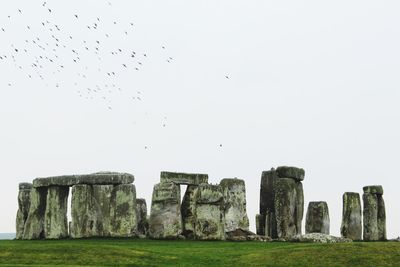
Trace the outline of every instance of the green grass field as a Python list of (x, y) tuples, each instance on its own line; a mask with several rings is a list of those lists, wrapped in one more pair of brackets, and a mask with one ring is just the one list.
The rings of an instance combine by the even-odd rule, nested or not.
[(368, 243), (358, 242), (343, 244), (319, 244), (271, 242), (267, 243), (259, 242), (211, 242), (189, 241), (169, 241), (114, 239), (89, 239), (85, 240), (37, 241), (0, 241), (0, 266), (28, 266), (32, 265), (47, 266), (78, 266), (82, 265), (97, 266), (227, 266), (400, 266), (400, 242), (384, 242)]

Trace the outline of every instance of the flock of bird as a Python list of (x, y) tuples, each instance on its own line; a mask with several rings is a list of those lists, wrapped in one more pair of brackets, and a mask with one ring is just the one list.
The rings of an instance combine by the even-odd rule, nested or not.
[[(37, 80), (48, 86), (58, 88), (62, 86), (73, 86), (78, 97), (90, 100), (96, 100), (101, 99), (104, 103), (106, 109), (113, 111), (111, 98), (114, 93), (126, 91), (120, 83), (122, 74), (128, 71), (132, 73), (142, 71), (148, 58), (152, 55), (147, 51), (141, 51), (123, 48), (132, 46), (123, 44), (120, 42), (129, 42), (128, 36), (134, 32), (135, 26), (133, 22), (126, 23), (115, 20), (110, 22), (108, 18), (97, 17), (87, 24), (87, 18), (78, 13), (70, 14), (70, 23), (74, 23), (74, 27), (91, 32), (83, 36), (70, 30), (68, 26), (57, 23), (57, 10), (53, 8), (46, 2), (42, 2), (40, 9), (47, 15), (35, 21), (29, 20), (30, 24), (25, 28), (23, 41), (12, 40), (9, 51), (0, 51), (0, 63), (11, 64), (23, 75), (27, 75), (28, 79)], [(7, 15), (8, 24), (18, 23), (24, 23), (24, 15), (25, 11), (21, 8)], [(168, 50), (165, 44), (160, 44), (161, 62), (168, 64), (173, 62), (174, 58), (168, 54)], [(131, 101), (143, 101), (143, 92), (139, 90), (127, 90)], [(0, 25), (0, 40), (2, 35), (13, 28)], [(166, 115), (161, 126), (166, 127)], [(8, 82), (9, 87), (13, 86), (13, 82)], [(229, 75), (225, 75), (225, 79), (229, 79)], [(113, 4), (107, 1), (108, 6)], [(109, 50), (111, 44), (114, 48)]]

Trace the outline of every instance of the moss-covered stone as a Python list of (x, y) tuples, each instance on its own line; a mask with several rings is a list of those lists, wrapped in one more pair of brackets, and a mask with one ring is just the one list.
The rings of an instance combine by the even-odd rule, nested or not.
[(39, 239), (44, 238), (44, 216), (46, 208), (47, 188), (32, 188), (30, 197), (31, 201), (28, 216), (26, 221), (23, 235), (23, 239)]
[(195, 226), (196, 220), (196, 206), (195, 193), (197, 189), (197, 185), (188, 185), (184, 196), (182, 201), (181, 208), (183, 235), (188, 239), (194, 239)]
[(376, 194), (364, 193), (363, 196), (363, 231), (363, 237), (364, 241), (375, 241), (379, 240), (378, 227), (378, 198)]
[(136, 201), (136, 187), (132, 184), (121, 184), (113, 187), (111, 198), (110, 212), (111, 230), (111, 237), (133, 237), (137, 235), (137, 224)]
[(76, 185), (72, 187), (71, 213), (72, 217), (72, 224), (71, 235), (73, 238), (96, 237), (105, 237), (111, 235), (111, 220), (110, 215), (111, 197), (113, 189), (113, 185)]
[(219, 185), (215, 185), (201, 184), (196, 191), (195, 195), (196, 203), (196, 212), (195, 235), (195, 239), (202, 240), (225, 240), (225, 229), (223, 204), (223, 193), (221, 188)]
[(328, 206), (326, 202), (322, 201), (319, 201), (315, 202), (309, 202), (306, 218), (306, 234), (313, 233), (320, 233), (329, 235), (330, 229), (330, 222)]
[(71, 186), (79, 184), (98, 185), (111, 185), (126, 184), (130, 184), (134, 182), (134, 176), (130, 174), (126, 173), (108, 172), (98, 172), (98, 173), (79, 175), (69, 175), (52, 177), (42, 178), (37, 178), (33, 180), (33, 187), (46, 187), (54, 185), (55, 186)]
[(249, 229), (249, 221), (246, 210), (246, 191), (245, 184), (244, 180), (239, 179), (235, 178), (236, 179), (223, 179), (220, 183), (220, 187), (222, 188), (224, 200), (224, 206), (225, 228), (225, 232), (230, 232), (234, 231), (238, 229), (247, 230)]
[(162, 171), (160, 177), (160, 182), (162, 183), (173, 182), (177, 184), (198, 185), (202, 183), (208, 183), (208, 176), (207, 174), (203, 174), (185, 173), (170, 172)]
[(353, 240), (362, 240), (362, 226), (361, 207), (360, 194), (351, 192), (347, 192), (343, 194), (343, 209), (342, 216), (341, 233), (342, 237), (349, 238)]
[(280, 178), (292, 178), (297, 180), (300, 181), (304, 180), (305, 174), (305, 173), (304, 169), (299, 168), (295, 167), (281, 166), (276, 169), (276, 170)]
[[(364, 187), (363, 202), (364, 206), (363, 213), (363, 239), (366, 241), (382, 241), (386, 240), (386, 216), (385, 205), (382, 194), (384, 189), (380, 186), (368, 187)], [(374, 192), (372, 193), (364, 193), (366, 192)]]
[(152, 201), (150, 218), (149, 223), (149, 234), (151, 238), (158, 239), (173, 239), (177, 238), (182, 232), (182, 226), (180, 206), (180, 187), (172, 182), (166, 182), (164, 183), (160, 183), (155, 185), (153, 189)]
[(51, 186), (48, 189), (46, 204), (45, 216), (44, 223), (44, 237), (47, 239), (59, 239), (68, 237), (68, 230), (67, 209), (68, 201), (69, 187)]
[(138, 234), (143, 236), (147, 236), (148, 232), (149, 224), (147, 218), (147, 207), (146, 200), (141, 198), (140, 199), (136, 199), (137, 214), (138, 228)]
[(370, 185), (372, 186), (367, 186), (363, 187), (364, 194), (365, 193), (376, 194), (383, 195), (383, 187), (380, 185)]
[(26, 221), (29, 213), (31, 193), (32, 184), (25, 183), (21, 183), (19, 186), (18, 201), (18, 208), (16, 220), (16, 239), (22, 239), (23, 237), (24, 230)]
[(278, 238), (288, 238), (292, 236), (296, 235), (296, 232), (294, 220), (294, 215), (296, 195), (296, 187), (294, 179), (288, 178), (282, 178), (276, 180), (274, 191), (274, 202), (276, 215), (277, 235)]

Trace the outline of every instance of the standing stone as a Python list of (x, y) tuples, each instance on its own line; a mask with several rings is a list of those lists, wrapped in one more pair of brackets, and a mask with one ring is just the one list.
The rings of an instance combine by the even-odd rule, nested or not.
[(260, 215), (258, 220), (259, 228), (257, 232), (258, 235), (264, 235), (275, 238), (278, 236), (277, 231), (276, 221), (275, 214), (275, 197), (274, 188), (276, 181), (279, 177), (275, 169), (272, 168), (270, 171), (266, 171), (262, 172), (260, 191)]
[(183, 231), (182, 233), (186, 238), (190, 239), (194, 239), (195, 225), (196, 219), (195, 212), (196, 214), (195, 206), (196, 208), (195, 197), (195, 193), (198, 187), (199, 186), (193, 185), (188, 185), (184, 196), (182, 202), (181, 206), (182, 222)]
[(363, 196), (364, 209), (363, 210), (363, 237), (364, 241), (382, 241), (386, 240), (386, 219), (385, 206), (383, 198), (383, 190), (382, 186), (367, 186), (363, 188), (364, 193)]
[(113, 189), (113, 185), (84, 185), (79, 184), (72, 187), (71, 213), (72, 217), (72, 223), (71, 236), (74, 238), (94, 237), (111, 236), (111, 221), (110, 214), (111, 196)]
[(341, 233), (342, 237), (349, 238), (353, 240), (361, 240), (362, 236), (361, 207), (360, 195), (358, 193), (346, 192), (343, 195), (343, 211), (342, 216)]
[(330, 225), (329, 212), (327, 203), (323, 201), (318, 201), (320, 202), (309, 202), (306, 218), (306, 234), (313, 233), (317, 233), (328, 234), (329, 236)]
[(224, 217), (223, 204), (223, 195), (221, 187), (218, 185), (201, 184), (196, 191), (195, 197), (196, 201), (196, 214), (195, 235), (195, 239), (202, 240), (225, 240)]
[(69, 187), (54, 186), (50, 186), (48, 189), (46, 204), (45, 216), (44, 223), (44, 231), (46, 239), (59, 239), (68, 237), (68, 228), (67, 211), (68, 201)]
[(180, 186), (172, 182), (166, 182), (164, 183), (160, 183), (155, 185), (153, 189), (152, 201), (150, 218), (149, 225), (149, 234), (151, 238), (158, 239), (170, 239), (177, 238), (182, 232), (182, 226), (180, 206)]
[(262, 174), (260, 190), (260, 215), (257, 224), (259, 225), (257, 234), (264, 235), (274, 238), (278, 238), (287, 239), (295, 235), (301, 234), (301, 228), (304, 210), (304, 204), (303, 187), (301, 182), (304, 178), (305, 174), (304, 170), (299, 168), (283, 166), (269, 171), (264, 171)]
[(43, 187), (44, 188), (32, 188), (31, 193), (31, 202), (27, 219), (25, 225), (23, 239), (39, 239), (44, 238), (44, 217), (46, 208), (47, 188)]
[(297, 185), (295, 180), (290, 178), (280, 178), (276, 180), (275, 189), (275, 200), (274, 198), (275, 206), (276, 222), (277, 228), (277, 232), (278, 238), (287, 239), (293, 236), (298, 234), (298, 231), (296, 221), (297, 215), (296, 213)]
[(18, 208), (16, 220), (16, 239), (22, 239), (24, 231), (25, 223), (27, 219), (29, 212), (30, 205), (31, 199), (30, 200), (31, 194), (32, 184), (28, 183), (20, 183), (19, 185), (18, 204)]
[(148, 226), (147, 213), (147, 207), (146, 200), (141, 198), (136, 200), (137, 212), (138, 230), (138, 234), (140, 235), (147, 236), (148, 230), (149, 224)]
[(224, 201), (225, 232), (229, 232), (234, 231), (238, 229), (247, 230), (249, 229), (249, 220), (247, 216), (246, 207), (246, 194), (245, 183), (243, 180), (235, 178), (236, 179), (224, 179), (219, 183), (222, 189)]
[(114, 186), (112, 193), (111, 200), (110, 220), (111, 218), (111, 236), (116, 237), (132, 237), (137, 235), (136, 198), (136, 190), (134, 184), (122, 184)]

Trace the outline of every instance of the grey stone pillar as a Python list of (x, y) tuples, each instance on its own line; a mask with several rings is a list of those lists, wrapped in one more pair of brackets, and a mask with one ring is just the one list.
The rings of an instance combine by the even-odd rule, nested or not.
[(330, 222), (328, 206), (326, 202), (322, 201), (317, 201), (319, 202), (309, 202), (306, 218), (306, 234), (311, 233), (318, 233), (329, 234), (330, 232)]
[(68, 237), (68, 228), (67, 211), (68, 201), (69, 187), (55, 186), (49, 186), (48, 189), (47, 195), (45, 215), (44, 224), (44, 237), (47, 239), (59, 239)]
[(16, 220), (16, 239), (22, 239), (24, 231), (25, 223), (27, 219), (29, 212), (31, 200), (31, 196), (32, 184), (30, 183), (20, 183), (19, 185), (18, 202), (18, 208)]
[(147, 217), (147, 207), (146, 200), (144, 199), (138, 199), (136, 200), (137, 212), (138, 230), (138, 234), (140, 235), (147, 236), (148, 232), (148, 226), (149, 228)]
[(293, 236), (301, 233), (301, 226), (304, 210), (304, 204), (303, 187), (301, 182), (304, 178), (305, 174), (304, 170), (299, 168), (282, 166), (262, 173), (260, 192), (260, 215), (258, 221), (259, 226), (257, 234), (264, 234), (272, 238), (278, 238), (287, 239)]
[(32, 188), (31, 193), (31, 202), (27, 219), (25, 225), (23, 239), (39, 239), (44, 238), (44, 216), (46, 208), (47, 188), (45, 187), (39, 187), (37, 188)]
[(363, 239), (366, 241), (382, 241), (386, 240), (386, 217), (385, 206), (383, 198), (383, 190), (382, 186), (367, 186), (363, 188), (364, 193), (363, 196), (364, 209), (363, 210)]
[(341, 233), (342, 237), (349, 238), (353, 240), (362, 240), (362, 222), (360, 194), (351, 192), (345, 192), (343, 195), (343, 209), (342, 216)]
[(195, 200), (196, 198), (196, 214), (195, 235), (195, 239), (202, 240), (225, 240), (224, 218), (223, 201), (223, 195), (221, 187), (218, 185), (201, 184), (196, 191)]
[(182, 226), (180, 206), (180, 187), (172, 182), (164, 182), (155, 185), (153, 189), (152, 201), (150, 218), (149, 223), (149, 234), (151, 238), (158, 239), (170, 239), (177, 238), (182, 232)]
[(71, 230), (71, 236), (74, 238), (94, 237), (111, 236), (111, 220), (110, 215), (111, 195), (113, 191), (113, 185), (89, 185), (81, 184), (79, 185), (74, 185), (72, 188), (71, 213), (72, 217)]
[(197, 185), (188, 185), (184, 196), (182, 202), (181, 207), (183, 234), (184, 236), (189, 239), (194, 239), (195, 225), (196, 218), (195, 213), (195, 207), (196, 205), (194, 196), (196, 191), (198, 187)]
[(224, 201), (225, 232), (229, 232), (234, 231), (238, 229), (249, 230), (249, 221), (246, 210), (246, 191), (245, 184), (244, 180), (239, 179), (235, 178), (236, 179), (225, 179), (221, 180), (220, 185), (222, 189)]
[(111, 208), (110, 212), (111, 222), (111, 236), (116, 237), (132, 237), (137, 235), (137, 224), (136, 201), (136, 187), (132, 184), (123, 184), (114, 186), (112, 193), (111, 200)]

